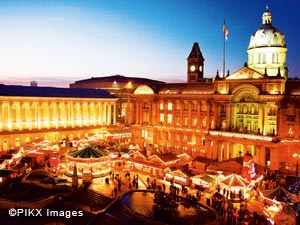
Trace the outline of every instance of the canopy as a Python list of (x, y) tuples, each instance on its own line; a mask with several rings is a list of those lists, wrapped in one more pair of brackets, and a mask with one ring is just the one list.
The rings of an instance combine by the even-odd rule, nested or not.
[(94, 147), (89, 146), (83, 149), (79, 150), (78, 150), (68, 153), (69, 156), (75, 158), (82, 158), (86, 159), (91, 158), (100, 158), (108, 155), (107, 154), (107, 153), (103, 151), (92, 148)]
[(241, 177), (240, 175), (232, 174), (226, 177), (222, 180), (220, 182), (225, 185), (227, 186), (234, 187), (247, 188), (250, 184), (251, 183)]
[(280, 186), (276, 188), (263, 191), (262, 190), (262, 194), (265, 198), (274, 199), (278, 201), (286, 201), (287, 199), (287, 193), (286, 195), (287, 191), (282, 187)]

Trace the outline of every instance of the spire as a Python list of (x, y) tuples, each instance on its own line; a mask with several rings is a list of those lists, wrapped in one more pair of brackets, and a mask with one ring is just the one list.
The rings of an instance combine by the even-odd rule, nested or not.
[(217, 69), (216, 77), (215, 78), (216, 80), (220, 80), (221, 79), (219, 75), (219, 71)]
[(200, 52), (200, 48), (199, 45), (196, 41), (193, 45), (192, 49), (188, 57), (188, 59), (191, 58), (197, 58), (204, 59), (201, 50)]
[(265, 71), (264, 76), (268, 77), (267, 70), (267, 68), (265, 68)]
[(280, 70), (280, 67), (278, 67), (277, 79), (278, 78), (282, 78)]
[(272, 25), (272, 15), (270, 11), (269, 12), (269, 8), (267, 4), (265, 12), (263, 13), (262, 20), (262, 24), (265, 25)]

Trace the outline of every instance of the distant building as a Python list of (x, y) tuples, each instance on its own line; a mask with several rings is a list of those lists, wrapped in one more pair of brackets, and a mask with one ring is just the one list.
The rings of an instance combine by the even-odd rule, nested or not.
[(130, 110), (127, 120), (132, 123), (132, 142), (155, 152), (172, 152), (177, 154), (188, 153), (194, 157), (199, 156), (213, 159), (219, 161), (242, 156), (248, 152), (252, 155), (255, 163), (275, 169), (281, 168), (291, 170), (296, 170), (296, 164), (300, 154), (300, 80), (288, 80), (288, 70), (286, 64), (286, 45), (284, 41), (284, 35), (272, 25), (272, 14), (267, 8), (263, 15), (263, 24), (251, 37), (248, 49), (248, 62), (239, 70), (222, 78), (217, 74), (215, 78), (210, 81), (203, 78), (204, 59), (197, 43), (194, 44), (187, 60), (187, 83), (162, 83), (140, 86), (136, 88), (131, 96), (131, 100), (128, 106)]
[(84, 137), (86, 133), (95, 132), (100, 132), (102, 128), (108, 126), (116, 124), (116, 107), (117, 97), (104, 90), (42, 87), (18, 86), (12, 86), (0, 85), (0, 151), (6, 151), (11, 148), (24, 145), (26, 143), (34, 141), (37, 139), (42, 140), (46, 139), (57, 142), (67, 138), (71, 139), (80, 136)]
[(114, 76), (98, 77), (93, 77), (89, 79), (81, 80), (73, 82), (75, 83), (70, 84), (70, 88), (87, 88), (102, 89), (107, 91), (112, 94), (117, 96), (119, 98), (117, 102), (116, 110), (117, 122), (124, 123), (128, 123), (128, 121), (125, 121), (125, 117), (128, 103), (130, 95), (134, 89), (142, 85), (147, 85), (163, 83), (165, 82), (150, 79), (134, 77), (128, 77), (120, 75), (112, 75)]

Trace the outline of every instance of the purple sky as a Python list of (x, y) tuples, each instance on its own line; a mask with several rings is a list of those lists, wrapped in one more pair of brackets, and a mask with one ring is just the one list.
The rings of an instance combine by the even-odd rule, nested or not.
[(288, 50), (287, 55), (287, 65), (289, 69), (289, 77), (300, 77), (300, 47), (298, 43), (300, 34), (300, 15), (297, 11), (300, 7), (300, 1), (296, 0), (263, 1), (259, 0), (245, 2), (238, 0), (216, 1), (218, 0), (203, 1), (193, 0), (189, 1), (179, 0), (134, 0), (126, 1), (122, 0), (100, 1), (28, 0), (18, 1), (0, 1), (0, 83), (9, 84), (22, 84), (29, 85), (31, 80), (36, 80), (40, 86), (62, 86), (67, 87), (76, 80), (119, 74), (127, 76), (143, 77), (167, 81), (186, 81), (186, 59), (194, 42), (198, 42), (205, 59), (205, 77), (214, 77), (217, 70), (222, 71), (222, 62), (223, 40), (222, 26), (225, 18), (229, 33), (229, 38), (226, 43), (226, 68), (233, 72), (242, 67), (247, 60), (247, 49), (251, 35), (262, 25), (261, 17), (268, 3), (273, 16), (273, 25), (284, 34)]

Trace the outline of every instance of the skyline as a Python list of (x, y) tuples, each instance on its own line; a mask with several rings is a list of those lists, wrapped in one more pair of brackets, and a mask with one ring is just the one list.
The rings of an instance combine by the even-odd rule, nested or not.
[(298, 53), (300, 48), (297, 44), (297, 38), (300, 34), (299, 22), (300, 16), (296, 11), (300, 5), (297, 0), (289, 0), (287, 5), (285, 1), (257, 1), (246, 7), (241, 1), (231, 0), (226, 2), (214, 0), (203, 3), (193, 0), (188, 2), (165, 0), (163, 4), (158, 1), (144, 2), (133, 0), (129, 2), (117, 1), (108, 2), (102, 1), (34, 1), (0, 1), (0, 83), (28, 85), (32, 80), (36, 80), (39, 86), (58, 86), (67, 87), (76, 80), (119, 74), (130, 77), (142, 77), (170, 82), (175, 81), (186, 81), (186, 60), (194, 42), (198, 42), (205, 59), (204, 66), (204, 77), (210, 78), (215, 76), (218, 69), (222, 73), (223, 31), (224, 19), (229, 32), (229, 36), (226, 42), (226, 69), (232, 73), (242, 67), (247, 60), (247, 49), (251, 36), (262, 24), (261, 17), (268, 4), (273, 17), (273, 26), (279, 29), (285, 36), (285, 41), (288, 49), (287, 56), (287, 64), (289, 71), (289, 78), (300, 77), (299, 68), (300, 57)]

